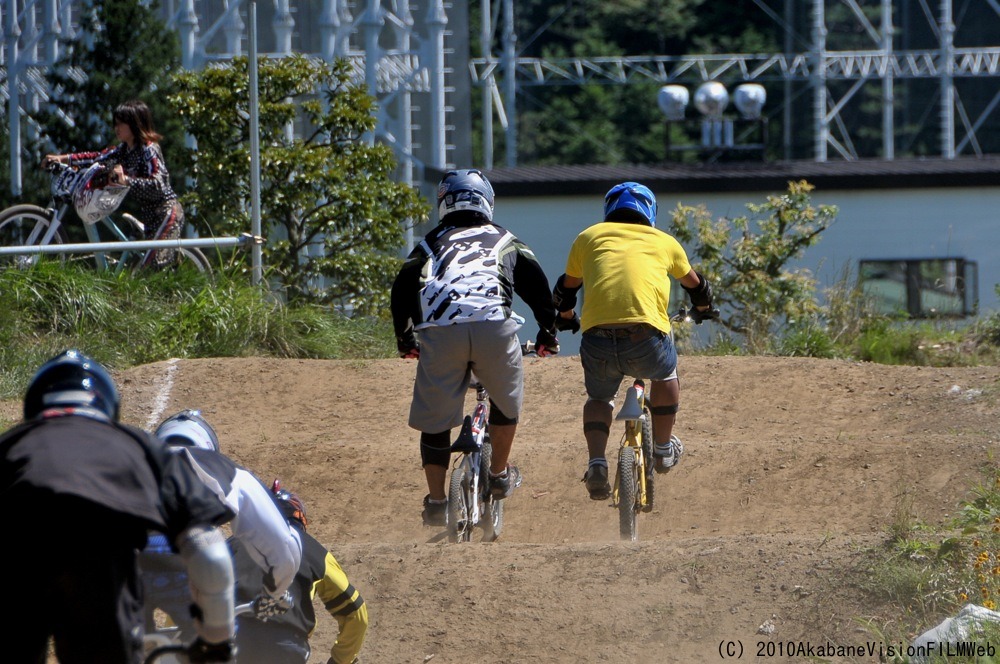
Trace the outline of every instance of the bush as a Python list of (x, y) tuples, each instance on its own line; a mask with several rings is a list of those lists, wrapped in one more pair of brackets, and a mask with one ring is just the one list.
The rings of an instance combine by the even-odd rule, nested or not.
[(189, 272), (145, 274), (141, 279), (98, 273), (84, 267), (44, 260), (30, 270), (2, 270), (0, 276), (0, 342), (0, 398), (18, 397), (32, 374), (43, 361), (67, 347), (77, 347), (113, 369), (178, 357), (226, 357), (258, 355), (303, 358), (367, 358), (395, 356), (389, 321), (372, 318), (349, 318), (330, 308), (312, 304), (285, 305), (260, 288), (252, 286), (238, 270), (216, 273), (212, 278)]

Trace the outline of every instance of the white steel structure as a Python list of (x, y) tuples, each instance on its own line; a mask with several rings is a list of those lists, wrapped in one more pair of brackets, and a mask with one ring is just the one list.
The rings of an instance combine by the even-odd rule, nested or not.
[[(812, 92), (813, 159), (826, 162), (830, 149), (847, 161), (858, 158), (851, 141), (851, 130), (841, 121), (840, 112), (868, 81), (881, 81), (883, 159), (895, 158), (894, 137), (897, 131), (893, 113), (893, 82), (898, 79), (937, 79), (939, 87), (940, 156), (949, 159), (966, 149), (981, 154), (975, 133), (1000, 104), (1000, 0), (751, 0), (779, 25), (785, 34), (785, 53), (543, 59), (516, 55), (513, 28), (513, 0), (492, 0), (503, 4), (502, 11), (484, 10), (483, 43), (491, 43), (499, 30), (499, 47), (470, 61), (474, 83), (483, 86), (487, 119), (496, 111), (507, 136), (506, 167), (516, 166), (516, 88), (522, 86), (578, 85), (595, 83), (626, 85), (638, 81), (690, 85), (692, 90), (707, 81), (721, 81), (731, 88), (746, 82), (773, 81), (808, 83)], [(957, 46), (954, 42), (956, 12), (967, 10), (970, 2), (989, 9), (995, 23), (991, 35), (996, 45)], [(828, 17), (833, 9), (846, 9), (856, 22), (854, 26), (872, 45), (864, 50), (837, 51), (828, 49)], [(895, 51), (893, 38), (899, 31), (892, 19), (905, 8), (914, 21), (923, 20), (936, 39), (935, 49)], [(996, 80), (996, 93), (975, 118), (968, 115), (956, 88), (956, 78), (987, 77)], [(809, 10), (809, 35), (796, 35), (793, 26), (794, 12)], [(791, 106), (786, 103), (784, 125), (786, 150), (792, 125)], [(848, 90), (835, 98), (830, 84), (849, 81)], [(484, 145), (492, 144), (491, 123), (485, 122)], [(492, 150), (486, 152), (486, 167), (492, 167)], [(491, 0), (481, 0), (488, 9)]]
[[(989, 6), (998, 26), (992, 33), (1000, 42), (1000, 0), (751, 0), (781, 26), (787, 38), (784, 53), (582, 58), (547, 60), (519, 56), (514, 25), (514, 0), (481, 0), (480, 54), (469, 58), (469, 1), (457, 0), (259, 0), (260, 48), (262, 56), (300, 52), (328, 60), (342, 56), (352, 61), (356, 74), (379, 101), (377, 139), (391, 144), (400, 158), (402, 182), (434, 181), (441, 170), (471, 163), (471, 88), (481, 87), (483, 115), (483, 167), (493, 168), (493, 115), (506, 133), (506, 166), (517, 163), (517, 93), (522, 86), (597, 83), (624, 84), (639, 80), (694, 86), (717, 79), (732, 87), (744, 82), (783, 82), (786, 86), (807, 83), (812, 94), (813, 159), (824, 162), (832, 152), (843, 160), (858, 158), (840, 111), (868, 82), (881, 81), (883, 159), (895, 156), (894, 80), (923, 78), (938, 81), (940, 157), (951, 158), (966, 151), (981, 154), (977, 132), (1000, 104), (1000, 46), (959, 46), (954, 43), (956, 6), (974, 2)], [(60, 39), (73, 38), (83, 0), (0, 0), (4, 42), (0, 57), (1, 96), (5, 102), (10, 133), (11, 187), (16, 196), (20, 191), (23, 117), (50, 97), (44, 73), (59, 59)], [(246, 52), (246, 0), (162, 0), (165, 21), (180, 34), (183, 66), (193, 69)], [(894, 51), (894, 18), (905, 4), (907, 11), (922, 18), (936, 37), (935, 49)], [(838, 51), (828, 49), (827, 16), (832, 7), (848, 11), (872, 46), (866, 50)], [(957, 78), (989, 77), (998, 82), (996, 95), (974, 116), (969, 116), (955, 85)], [(804, 39), (792, 39), (795, 8), (809, 10), (810, 34)], [(793, 121), (790, 105), (785, 102), (783, 127), (786, 150)]]

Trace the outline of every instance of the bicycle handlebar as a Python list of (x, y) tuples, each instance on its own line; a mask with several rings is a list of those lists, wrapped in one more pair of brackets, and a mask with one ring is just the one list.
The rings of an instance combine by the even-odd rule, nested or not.
[[(146, 664), (153, 664), (163, 656), (170, 654), (178, 654), (187, 653), (191, 647), (191, 643), (178, 643), (167, 645), (157, 647), (150, 651), (143, 661)], [(245, 603), (234, 606), (234, 616), (248, 615), (253, 613), (253, 603)]]
[(670, 318), (671, 322), (693, 322), (699, 325), (706, 320), (718, 320), (721, 311), (717, 308), (711, 308), (707, 310), (700, 311), (695, 308), (682, 307)]

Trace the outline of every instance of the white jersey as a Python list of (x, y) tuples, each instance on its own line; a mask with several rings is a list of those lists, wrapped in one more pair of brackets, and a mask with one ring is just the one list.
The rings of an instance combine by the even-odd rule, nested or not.
[(236, 515), (231, 524), (233, 536), (243, 542), (247, 551), (264, 572), (273, 579), (274, 588), (268, 591), (274, 596), (280, 596), (291, 584), (300, 566), (302, 546), (298, 533), (288, 523), (272, 499), (270, 493), (252, 473), (237, 465), (224, 455), (213, 451), (187, 447), (174, 447), (179, 453), (186, 454), (202, 480)]
[(510, 296), (501, 286), (501, 253), (515, 237), (511, 233), (494, 225), (454, 228), (433, 238), (427, 238), (419, 244), (429, 258), (422, 273), (420, 295), (423, 320), (416, 328), (482, 321), (503, 321), (509, 316)]

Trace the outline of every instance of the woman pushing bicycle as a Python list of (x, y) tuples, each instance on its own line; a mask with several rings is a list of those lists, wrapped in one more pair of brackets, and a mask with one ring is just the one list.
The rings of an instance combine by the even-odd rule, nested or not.
[(522, 349), (516, 333), (524, 321), (511, 311), (515, 292), (531, 308), (539, 327), (535, 349), (539, 356), (554, 355), (559, 349), (554, 326), (556, 314), (546, 276), (532, 251), (509, 231), (493, 223), (494, 197), (492, 186), (478, 169), (448, 171), (438, 186), (439, 224), (414, 248), (395, 279), (391, 293), (391, 309), (400, 358), (419, 358), (408, 425), (420, 432), (420, 452), (429, 492), (424, 501), (424, 524), (436, 526), (446, 525), (447, 501), (445, 482), (450, 460), (451, 429), (462, 424), (464, 404), (472, 370), (490, 394), (489, 426), (493, 452), (489, 476), (490, 492), (496, 501), (510, 496), (521, 481), (520, 471), (508, 461), (523, 400)]
[[(588, 399), (583, 408), (583, 428), (589, 452), (589, 463), (584, 479), (592, 500), (606, 500), (611, 492), (606, 451), (615, 397), (624, 376), (651, 380), (650, 408), (653, 424), (655, 469), (662, 474), (677, 464), (684, 448), (672, 432), (679, 403), (676, 354), (669, 316), (670, 276), (679, 280), (695, 307), (694, 316), (700, 319), (712, 317), (712, 288), (704, 277), (691, 268), (686, 252), (675, 238), (655, 228), (657, 206), (653, 192), (637, 182), (624, 182), (613, 187), (605, 196), (604, 221), (589, 227), (577, 236), (570, 250), (565, 273), (558, 278), (552, 295), (559, 314), (557, 329), (576, 331), (582, 327), (581, 360)], [(582, 286), (587, 291), (580, 320), (576, 315), (577, 293)]]
[[(119, 144), (98, 152), (84, 152), (65, 154), (49, 154), (42, 160), (42, 167), (47, 168), (53, 163), (62, 163), (76, 167), (85, 167), (97, 162), (108, 166), (110, 183), (130, 186), (127, 198), (137, 205), (136, 215), (144, 226), (144, 240), (179, 239), (184, 223), (184, 211), (169, 181), (169, 175), (159, 143), (163, 136), (155, 131), (149, 107), (143, 101), (133, 100), (119, 105), (113, 113), (114, 129)], [(154, 267), (163, 267), (172, 261), (174, 250), (164, 249), (151, 254), (151, 261)]]

